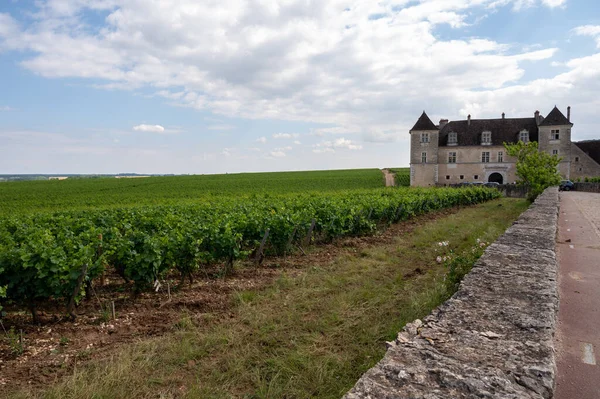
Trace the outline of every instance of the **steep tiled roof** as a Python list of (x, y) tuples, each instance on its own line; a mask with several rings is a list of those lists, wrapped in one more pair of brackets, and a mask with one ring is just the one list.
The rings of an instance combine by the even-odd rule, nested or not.
[(571, 125), (571, 124), (566, 117), (562, 114), (560, 110), (555, 106), (545, 119), (541, 122), (539, 126), (544, 126), (565, 125)]
[(529, 133), (529, 141), (538, 141), (538, 128), (534, 117), (530, 118), (483, 119), (471, 119), (470, 124), (468, 120), (452, 121), (447, 124), (441, 131), (439, 137), (439, 146), (447, 146), (448, 133), (453, 132), (457, 132), (458, 146), (480, 145), (482, 132), (487, 131), (491, 131), (492, 145), (501, 145), (505, 142), (510, 143), (518, 142), (520, 130), (526, 129)]
[(422, 114), (416, 123), (411, 130), (411, 131), (416, 130), (439, 130), (436, 126), (430, 119), (425, 112), (424, 110)]
[(577, 145), (580, 149), (586, 153), (593, 159), (600, 164), (600, 140), (585, 140), (587, 141), (574, 142), (573, 144)]

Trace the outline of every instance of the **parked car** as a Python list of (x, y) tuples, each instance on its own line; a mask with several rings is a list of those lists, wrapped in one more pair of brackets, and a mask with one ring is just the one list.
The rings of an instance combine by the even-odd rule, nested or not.
[(575, 186), (574, 183), (569, 180), (562, 180), (559, 186), (559, 190), (562, 191), (567, 191), (574, 190)]

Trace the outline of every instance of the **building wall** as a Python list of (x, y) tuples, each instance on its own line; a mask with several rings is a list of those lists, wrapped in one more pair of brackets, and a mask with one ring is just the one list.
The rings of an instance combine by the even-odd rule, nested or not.
[[(423, 186), (423, 187), (435, 185), (437, 180), (438, 162), (438, 142), (439, 134), (438, 130), (422, 131), (415, 130), (410, 132), (411, 136), (411, 162), (410, 166), (411, 186)], [(421, 133), (429, 133), (429, 143), (421, 143)], [(422, 152), (426, 152), (427, 156), (426, 163), (422, 163)]]
[(571, 143), (571, 155), (570, 174), (570, 178), (573, 179), (588, 177), (593, 177), (600, 176), (600, 165), (597, 163), (587, 154), (576, 145)]
[[(559, 173), (565, 178), (570, 178), (572, 157), (571, 153), (572, 149), (571, 138), (571, 125), (561, 125), (559, 126), (539, 126), (539, 136), (538, 140), (539, 146), (539, 150), (553, 155), (553, 150), (558, 151), (558, 155), (563, 158), (559, 166)], [(559, 129), (559, 140), (553, 140), (551, 131)]]
[[(512, 183), (516, 180), (515, 171), (515, 158), (507, 156), (506, 149), (502, 146), (452, 146), (440, 147), (439, 152), (439, 159), (440, 163), (438, 171), (439, 177), (438, 184), (455, 184), (463, 182), (487, 182), (491, 174), (497, 172), (503, 176), (503, 183)], [(482, 163), (482, 152), (489, 152), (489, 163)], [(449, 154), (456, 151), (456, 163), (449, 163)], [(503, 157), (502, 162), (498, 162), (498, 153), (502, 151)]]

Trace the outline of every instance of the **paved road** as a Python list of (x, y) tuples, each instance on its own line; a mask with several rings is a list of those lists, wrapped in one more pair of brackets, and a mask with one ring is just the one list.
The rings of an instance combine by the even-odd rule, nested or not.
[(555, 399), (600, 399), (600, 194), (580, 192), (565, 192), (560, 194), (560, 207), (557, 249), (559, 264), (559, 287), (560, 299), (556, 339), (557, 347), (557, 381)]

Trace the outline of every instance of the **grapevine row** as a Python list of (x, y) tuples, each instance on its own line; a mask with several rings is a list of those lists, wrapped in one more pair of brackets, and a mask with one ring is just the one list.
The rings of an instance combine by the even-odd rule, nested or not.
[(50, 299), (79, 300), (84, 293), (84, 287), (111, 267), (134, 286), (135, 291), (145, 290), (168, 273), (178, 271), (182, 278), (191, 277), (201, 268), (216, 263), (232, 264), (235, 260), (247, 258), (260, 244), (268, 228), (270, 250), (278, 255), (287, 252), (289, 243), (302, 241), (310, 233), (322, 241), (338, 237), (373, 233), (379, 223), (391, 223), (430, 211), (457, 205), (469, 205), (495, 198), (499, 195), (497, 191), (483, 188), (441, 189), (389, 189), (350, 191), (344, 193), (270, 196), (263, 196), (241, 201), (231, 198), (222, 198), (214, 202), (195, 205), (162, 206), (66, 212), (0, 218), (0, 284), (8, 300), (34, 309), (36, 302)]

